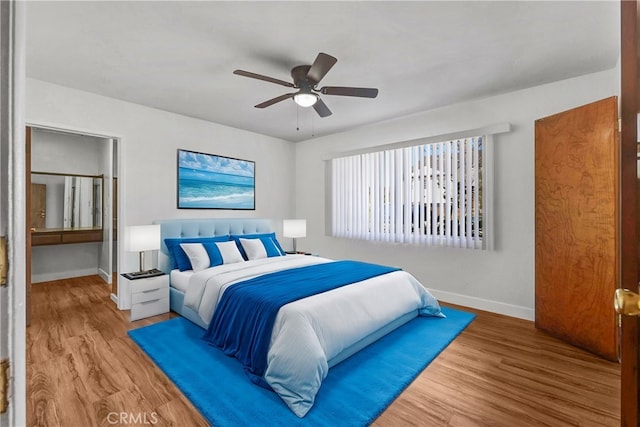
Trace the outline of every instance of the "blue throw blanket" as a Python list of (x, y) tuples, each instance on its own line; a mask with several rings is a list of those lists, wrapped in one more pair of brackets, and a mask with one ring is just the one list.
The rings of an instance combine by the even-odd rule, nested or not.
[(397, 268), (355, 261), (337, 261), (285, 270), (267, 274), (232, 285), (224, 293), (216, 308), (213, 318), (203, 339), (220, 348), (226, 355), (236, 357), (242, 364), (251, 381), (266, 388), (271, 388), (263, 378), (267, 363), (267, 357), (273, 326), (278, 312), (281, 307), (291, 302), (350, 284), (399, 270)]

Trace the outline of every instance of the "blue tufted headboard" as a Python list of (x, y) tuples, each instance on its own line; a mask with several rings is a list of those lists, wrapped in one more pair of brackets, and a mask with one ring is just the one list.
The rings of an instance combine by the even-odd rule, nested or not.
[(268, 233), (273, 231), (272, 221), (267, 219), (174, 219), (170, 220), (156, 220), (152, 223), (161, 225), (161, 248), (158, 254), (158, 268), (164, 272), (169, 273), (169, 260), (167, 248), (164, 242), (164, 238), (197, 237), (207, 237), (231, 234), (241, 234)]

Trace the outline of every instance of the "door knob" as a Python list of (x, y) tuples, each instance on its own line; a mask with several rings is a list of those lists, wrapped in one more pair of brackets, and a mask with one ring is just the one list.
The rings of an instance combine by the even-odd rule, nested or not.
[(640, 295), (632, 291), (627, 289), (616, 289), (614, 299), (614, 306), (617, 313), (621, 315), (630, 316), (640, 316)]

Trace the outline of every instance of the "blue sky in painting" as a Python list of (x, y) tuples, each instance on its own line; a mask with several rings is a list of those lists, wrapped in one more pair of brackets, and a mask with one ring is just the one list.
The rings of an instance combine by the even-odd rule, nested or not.
[(212, 155), (179, 150), (179, 167), (213, 172), (250, 177), (254, 177), (254, 163), (249, 161), (239, 160)]

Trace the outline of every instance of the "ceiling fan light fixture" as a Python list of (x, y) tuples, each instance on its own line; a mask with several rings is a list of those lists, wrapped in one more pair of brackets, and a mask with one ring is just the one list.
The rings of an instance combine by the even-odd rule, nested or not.
[(310, 107), (314, 105), (317, 101), (319, 96), (315, 95), (317, 94), (300, 92), (293, 96), (294, 101), (300, 106), (303, 107)]

